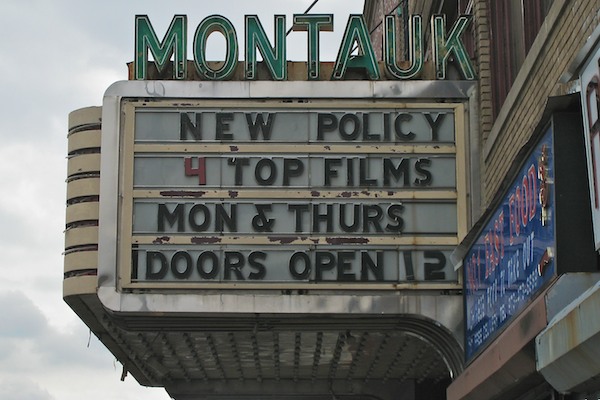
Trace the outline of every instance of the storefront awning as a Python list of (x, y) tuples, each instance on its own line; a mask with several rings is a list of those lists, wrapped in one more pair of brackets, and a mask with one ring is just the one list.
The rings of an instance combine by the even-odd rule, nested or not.
[(600, 388), (600, 281), (599, 281), (568, 305), (553, 318), (548, 325), (536, 338), (537, 369), (554, 388), (561, 392), (579, 392), (593, 390)]

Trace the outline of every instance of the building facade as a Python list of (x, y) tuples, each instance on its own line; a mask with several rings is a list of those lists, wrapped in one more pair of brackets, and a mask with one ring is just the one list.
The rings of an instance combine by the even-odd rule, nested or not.
[[(424, 14), (472, 15), (470, 51), (477, 68), (477, 113), (472, 130), (479, 137), (480, 206), (468, 235), (456, 250), (457, 263), (465, 272), (465, 371), (454, 380), (447, 390), (447, 399), (598, 399), (598, 364), (594, 355), (599, 335), (596, 320), (588, 311), (591, 304), (597, 304), (598, 286), (597, 240), (591, 226), (597, 203), (594, 190), (595, 178), (594, 127), (598, 106), (596, 84), (600, 1), (484, 1), (467, 1), (446, 1), (366, 2), (365, 16), (369, 18), (372, 34), (379, 36), (381, 29), (376, 26), (381, 14), (392, 13), (398, 16), (414, 13)], [(511, 255), (524, 253), (510, 249), (517, 246), (519, 224), (512, 221), (520, 203), (524, 209), (537, 200), (518, 202), (529, 195), (525, 168), (531, 164), (540, 170), (540, 140), (554, 134), (554, 174), (552, 182), (557, 207), (551, 211), (556, 218), (552, 260), (542, 259), (538, 267), (555, 263), (556, 272), (544, 279), (521, 306), (513, 304), (521, 288), (514, 284), (514, 265), (524, 268), (525, 261), (510, 261)], [(575, 158), (560, 164), (560, 157), (568, 144)], [(541, 231), (531, 232), (535, 246), (544, 246)], [(481, 320), (489, 322), (477, 331), (477, 325)], [(495, 282), (492, 278), (497, 269), (502, 271)], [(579, 181), (577, 187), (568, 185), (565, 181)], [(506, 309), (519, 310), (513, 315), (506, 315)], [(483, 305), (476, 302), (479, 289)], [(587, 148), (587, 162), (581, 163)], [(581, 209), (582, 213), (570, 213), (575, 208)], [(567, 201), (568, 193), (578, 193)], [(524, 220), (521, 230), (531, 223)], [(570, 235), (577, 235), (577, 239), (570, 241)]]
[[(600, 397), (600, 328), (597, 315), (600, 308), (596, 174), (600, 16), (599, 0), (368, 0), (362, 17), (352, 17), (336, 63), (287, 63), (276, 38), (285, 38), (284, 20), (271, 45), (255, 16), (248, 16), (250, 59), (237, 63), (237, 55), (227, 53), (227, 71), (196, 57), (183, 67), (177, 45), (186, 24), (178, 15), (163, 40), (175, 43), (164, 64), (134, 61), (129, 80), (109, 87), (102, 106), (76, 110), (70, 115), (64, 279), (64, 299), (131, 374), (143, 385), (162, 386), (175, 399), (281, 398), (582, 400)], [(136, 33), (155, 55), (169, 48), (152, 42), (148, 18), (136, 19)], [(216, 30), (234, 42), (224, 18), (213, 17), (197, 28), (207, 36)], [(297, 31), (329, 29), (327, 15), (312, 20), (294, 19)], [(228, 81), (193, 83), (226, 76)], [(256, 65), (256, 51), (266, 60)]]
[[(222, 73), (197, 57), (185, 67), (178, 63), (161, 66), (142, 60), (148, 74), (134, 62), (130, 81), (118, 82), (107, 89), (102, 107), (77, 110), (70, 115), (64, 298), (123, 365), (124, 375), (130, 373), (143, 385), (164, 387), (174, 399), (237, 398), (311, 398), (394, 399), (399, 392), (407, 399), (441, 398), (452, 378), (463, 370), (460, 277), (449, 260), (452, 250), (466, 234), (468, 199), (473, 184), (467, 172), (471, 81), (369, 82), (380, 75), (377, 62), (361, 63), (349, 53), (353, 38), (369, 44), (362, 17), (352, 16), (340, 63), (323, 63), (319, 80), (311, 79), (310, 63), (289, 63), (280, 53), (271, 55), (272, 61), (235, 63), (229, 80), (206, 79), (206, 72)], [(270, 51), (256, 16), (246, 16), (251, 50)], [(152, 35), (148, 18), (139, 16), (136, 26), (142, 43), (158, 52), (168, 48)], [(200, 27), (227, 33), (225, 18), (210, 16)], [(166, 39), (181, 40), (185, 19), (176, 15)], [(275, 36), (285, 38), (284, 23)]]

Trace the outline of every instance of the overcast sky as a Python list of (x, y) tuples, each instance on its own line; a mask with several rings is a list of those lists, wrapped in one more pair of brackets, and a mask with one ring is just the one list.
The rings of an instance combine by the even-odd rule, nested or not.
[[(0, 272), (0, 400), (58, 400), (169, 399), (164, 389), (142, 388), (130, 375), (124, 382), (120, 382), (121, 366), (62, 300), (62, 286), (66, 179), (67, 127), (68, 112), (76, 109), (101, 104), (104, 91), (113, 82), (127, 79), (126, 63), (134, 58), (134, 15), (147, 14), (161, 39), (175, 13), (188, 15), (189, 39), (199, 22), (208, 15), (220, 13), (236, 25), (239, 41), (243, 44), (243, 14), (257, 14), (271, 38), (273, 30), (273, 14), (286, 14), (289, 27), (292, 13), (302, 13), (313, 0), (145, 1), (107, 0), (91, 2), (76, 0), (0, 0), (0, 88), (3, 94), (0, 101)], [(362, 13), (363, 0), (321, 0), (310, 13), (334, 13), (334, 33), (322, 33), (321, 60), (334, 61), (349, 13)], [(306, 61), (306, 33), (292, 32), (288, 38), (288, 59)], [(223, 57), (225, 51), (216, 38), (210, 37), (215, 58)]]

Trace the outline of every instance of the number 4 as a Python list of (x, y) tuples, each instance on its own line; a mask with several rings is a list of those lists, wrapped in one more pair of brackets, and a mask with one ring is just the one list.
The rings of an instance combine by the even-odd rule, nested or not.
[(197, 157), (198, 161), (198, 165), (196, 169), (192, 166), (192, 162), (193, 158), (191, 157), (187, 157), (184, 159), (185, 163), (185, 176), (198, 176), (198, 185), (206, 185), (206, 163), (204, 157)]

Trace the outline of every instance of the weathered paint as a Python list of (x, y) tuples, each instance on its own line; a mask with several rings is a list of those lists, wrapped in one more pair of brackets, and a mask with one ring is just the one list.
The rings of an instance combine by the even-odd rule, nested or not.
[(397, 52), (396, 45), (397, 41), (396, 34), (397, 30), (394, 15), (387, 15), (385, 19), (384, 52), (384, 59), (387, 71), (394, 77), (398, 79), (411, 79), (417, 76), (423, 70), (424, 57), (423, 46), (422, 23), (421, 16), (417, 15), (412, 16), (409, 26), (409, 60), (410, 64), (409, 68), (405, 69), (400, 68), (397, 64)]
[(318, 14), (314, 15), (293, 15), (293, 31), (307, 31), (308, 49), (308, 80), (317, 80), (320, 76), (320, 38), (319, 33), (322, 31), (333, 31), (333, 14)]
[(249, 80), (253, 80), (257, 78), (256, 70), (257, 68), (257, 50), (260, 51), (264, 62), (267, 66), (274, 80), (287, 80), (287, 74), (286, 41), (285, 39), (286, 33), (285, 27), (286, 23), (286, 19), (284, 15), (277, 15), (274, 17), (275, 35), (275, 45), (272, 46), (264, 30), (260, 21), (256, 15), (247, 15), (245, 19), (245, 77)]
[[(334, 67), (334, 71), (332, 77), (333, 80), (343, 80), (347, 69), (350, 68), (364, 68), (371, 80), (379, 80), (380, 76), (378, 65), (365, 22), (361, 15), (350, 15)], [(359, 55), (352, 56), (352, 50), (355, 42), (358, 44), (360, 50)]]
[[(197, 70), (202, 77), (208, 80), (222, 80), (230, 78), (236, 68), (239, 54), (238, 43), (234, 26), (228, 19), (219, 15), (214, 15), (204, 19), (198, 26), (194, 38), (194, 60)], [(207, 63), (206, 56), (206, 45), (209, 35), (214, 32), (219, 32), (224, 36), (226, 43), (226, 55), (225, 60), (221, 68), (215, 70)]]
[[(174, 58), (172, 79), (181, 80), (189, 79), (186, 60), (187, 38), (187, 16), (176, 15), (161, 42), (146, 15), (137, 15), (135, 21), (135, 50), (133, 76), (136, 80), (148, 79), (148, 51), (152, 53), (157, 70), (163, 76), (170, 64), (170, 58)], [(217, 15), (207, 16), (198, 26), (194, 36), (194, 66), (202, 80), (225, 80), (237, 75), (238, 40), (235, 28), (227, 18)], [(259, 79), (257, 53), (260, 52), (271, 79), (279, 81), (288, 80), (288, 64), (286, 56), (286, 19), (284, 15), (274, 15), (274, 43), (270, 41), (257, 15), (247, 15), (245, 19), (244, 62), (244, 73), (242, 79), (253, 80)], [(349, 17), (333, 68), (330, 80), (348, 79), (350, 69), (362, 71), (372, 80), (383, 79), (366, 24), (362, 15), (354, 14)], [(434, 15), (431, 20), (433, 57), (437, 79), (445, 79), (447, 63), (452, 54), (464, 79), (472, 80), (477, 77), (461, 38), (470, 22), (470, 16), (460, 16), (446, 35), (445, 15)], [(423, 70), (424, 49), (421, 16), (415, 15), (410, 18), (409, 35), (409, 66), (406, 70), (398, 66), (395, 35), (396, 31), (394, 16), (387, 16), (384, 21), (386, 29), (385, 39), (384, 64), (391, 78), (404, 80), (417, 78)], [(296, 14), (293, 18), (292, 30), (307, 32), (308, 45), (306, 79), (311, 80), (321, 79), (321, 62), (319, 58), (320, 42), (320, 32), (333, 31), (333, 14)], [(206, 41), (214, 31), (223, 35), (227, 46), (225, 59), (221, 65), (206, 60)], [(360, 48), (359, 54), (353, 54), (353, 49)]]
[(470, 21), (470, 17), (466, 16), (460, 16), (453, 26), (449, 34), (446, 37), (446, 17), (443, 15), (434, 15), (431, 22), (432, 36), (434, 38), (433, 47), (433, 55), (436, 65), (436, 73), (438, 79), (445, 79), (447, 62), (451, 54), (454, 54), (458, 66), (465, 79), (469, 80), (473, 80), (476, 76), (475, 72), (463, 43), (460, 39)]

